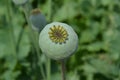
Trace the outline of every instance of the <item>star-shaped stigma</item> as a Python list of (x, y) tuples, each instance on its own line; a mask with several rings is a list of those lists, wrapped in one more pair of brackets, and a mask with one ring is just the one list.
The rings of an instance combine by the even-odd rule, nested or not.
[(53, 25), (55, 26), (51, 27), (49, 33), (48, 31), (49, 37), (52, 41), (53, 42), (63, 44), (61, 43), (66, 43), (66, 40), (68, 40), (68, 34), (65, 28), (64, 27), (59, 25), (57, 26)]

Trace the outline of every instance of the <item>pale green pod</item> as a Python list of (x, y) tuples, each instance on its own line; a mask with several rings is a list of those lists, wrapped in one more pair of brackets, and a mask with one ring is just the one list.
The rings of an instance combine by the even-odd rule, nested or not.
[(39, 45), (43, 53), (47, 55), (45, 56), (47, 56), (53, 59), (58, 60), (64, 59), (68, 57), (73, 54), (76, 50), (78, 46), (78, 37), (74, 30), (73, 31), (72, 27), (64, 23), (57, 22), (53, 22), (53, 23), (48, 24), (44, 27), (39, 36)]
[(11, 0), (17, 5), (22, 5), (26, 4), (29, 0)]

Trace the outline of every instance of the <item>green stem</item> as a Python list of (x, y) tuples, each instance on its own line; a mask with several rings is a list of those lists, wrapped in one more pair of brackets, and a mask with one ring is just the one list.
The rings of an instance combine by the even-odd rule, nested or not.
[[(46, 66), (47, 80), (51, 80), (51, 61), (48, 57), (47, 61)], [(52, 0), (48, 0), (49, 7), (48, 12), (49, 21), (51, 22), (52, 20)]]
[(11, 44), (12, 46), (13, 52), (15, 55), (15, 57), (17, 52), (16, 51), (16, 44), (14, 34), (14, 30), (13, 25), (11, 19), (12, 21), (12, 14), (11, 10), (12, 12), (11, 5), (11, 0), (6, 0), (6, 7), (7, 11), (6, 15), (7, 13), (7, 18), (9, 26), (9, 31), (10, 29), (9, 33), (10, 32), (9, 36), (10, 35)]
[(44, 71), (42, 64), (40, 64), (40, 68), (42, 76), (43, 76), (44, 80), (46, 80), (46, 77)]
[[(23, 7), (23, 8), (26, 19), (29, 27), (29, 29), (31, 41), (36, 50), (38, 58), (40, 58), (40, 50), (38, 44), (38, 39), (37, 41), (36, 36), (31, 26), (32, 26), (32, 25), (29, 19), (29, 15), (28, 12), (29, 12), (25, 4)], [(45, 80), (46, 80), (44, 71), (43, 70), (43, 66), (41, 64), (40, 67), (42, 76), (44, 79)]]
[(21, 41), (24, 31), (24, 28), (22, 28), (19, 35), (18, 40), (16, 44), (16, 51), (19, 52), (19, 45)]
[(48, 12), (49, 21), (51, 22), (52, 20), (52, 0), (48, 0), (49, 7)]
[(46, 66), (47, 70), (46, 68), (47, 72), (47, 80), (51, 80), (51, 61), (48, 57), (47, 59), (47, 65)]
[(119, 70), (120, 64), (120, 55), (119, 53), (118, 65), (118, 70), (119, 68), (118, 73), (118, 79), (120, 80), (120, 68)]
[(23, 7), (24, 13), (29, 27), (29, 31), (30, 37), (34, 47), (35, 47), (37, 53), (39, 54), (40, 53), (39, 48), (36, 43), (36, 39), (34, 31), (32, 30), (31, 23), (29, 19), (29, 15), (27, 10), (26, 7)]
[(62, 76), (62, 80), (66, 80), (66, 76), (65, 72), (66, 74), (65, 62), (64, 60), (59, 61), (61, 62), (61, 70)]

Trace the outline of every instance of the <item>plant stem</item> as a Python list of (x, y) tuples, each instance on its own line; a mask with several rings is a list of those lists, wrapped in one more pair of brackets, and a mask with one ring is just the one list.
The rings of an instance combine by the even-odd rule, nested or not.
[(47, 80), (51, 80), (51, 61), (48, 57), (47, 59), (47, 65), (46, 66), (47, 70), (46, 68), (47, 72)]
[(44, 69), (42, 64), (38, 65), (40, 66), (41, 74), (43, 76), (44, 80), (46, 80), (46, 75), (45, 77)]
[[(48, 58), (47, 60), (46, 67), (47, 79), (47, 80), (51, 80), (51, 59)], [(48, 12), (49, 21), (51, 22), (52, 20), (52, 0), (48, 0), (49, 7)]]
[(52, 0), (48, 0), (49, 7), (48, 12), (49, 21), (51, 22), (52, 20)]
[(14, 31), (13, 25), (11, 20), (13, 20), (12, 18), (12, 14), (11, 10), (12, 12), (11, 5), (11, 0), (6, 0), (6, 5), (7, 13), (5, 14), (7, 14), (6, 18), (7, 16), (7, 21), (9, 25), (9, 31), (10, 29), (9, 33), (10, 32), (9, 36), (10, 34), (10, 39), (12, 47), (13, 52), (16, 57), (16, 52), (17, 54), (16, 49), (16, 44), (15, 40)]
[[(33, 45), (36, 50), (36, 52), (39, 59), (40, 57), (40, 50), (37, 42), (39, 41), (36, 39), (36, 36), (31, 26), (32, 26), (30, 20), (29, 21), (29, 16), (28, 12), (29, 12), (26, 5), (24, 5), (23, 8), (26, 19), (29, 27), (29, 29), (31, 41)], [(42, 71), (43, 67), (41, 64), (40, 67), (41, 71), (40, 69), (43, 79), (46, 80), (44, 71), (43, 70)]]
[(18, 41), (16, 43), (16, 51), (19, 52), (19, 45), (21, 41), (24, 31), (24, 30), (23, 26), (19, 34)]
[(29, 30), (30, 34), (30, 36), (34, 47), (35, 47), (37, 53), (39, 54), (40, 53), (39, 48), (36, 43), (36, 40), (34, 32), (32, 29), (30, 20), (29, 19), (29, 15), (27, 10), (26, 7), (23, 7), (24, 13), (29, 27), (30, 32)]
[(61, 62), (61, 70), (62, 76), (62, 80), (66, 80), (66, 74), (64, 73), (66, 73), (65, 60), (63, 60), (59, 61)]
[(118, 79), (120, 80), (120, 71), (119, 66), (120, 68), (120, 61), (119, 63), (120, 59), (120, 55), (119, 53), (118, 65), (117, 69), (118, 68), (119, 69), (118, 72)]

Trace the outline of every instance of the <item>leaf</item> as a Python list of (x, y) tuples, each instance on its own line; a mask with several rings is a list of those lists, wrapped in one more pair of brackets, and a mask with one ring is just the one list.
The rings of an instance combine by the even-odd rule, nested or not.
[(91, 59), (88, 61), (91, 65), (92, 66), (96, 69), (97, 69), (97, 71), (103, 74), (108, 77), (112, 77), (112, 78), (116, 76), (118, 76), (119, 68), (118, 70), (118, 66), (117, 68), (114, 64), (111, 64), (104, 60), (103, 62), (103, 60), (92, 58), (94, 59)]
[(52, 80), (60, 80), (61, 78), (60, 73), (54, 73), (56, 74), (52, 74), (51, 79)]
[(18, 56), (19, 60), (21, 60), (28, 56), (30, 49), (30, 42), (26, 29), (25, 32), (23, 34), (19, 47), (19, 51)]
[(114, 33), (114, 36), (110, 42), (110, 52), (113, 53), (119, 53), (120, 51), (119, 46), (120, 48), (120, 32), (116, 30)]
[(120, 31), (120, 22), (119, 24), (120, 20), (120, 15), (118, 13), (114, 13), (113, 16), (113, 20), (115, 27), (117, 27)]
[(14, 70), (16, 66), (17, 62), (17, 60), (16, 56), (12, 55), (14, 56), (10, 55), (8, 56), (7, 54), (5, 64), (4, 63), (4, 68), (6, 68), (10, 70)]
[[(74, 17), (78, 14), (79, 14), (79, 11), (77, 11), (77, 5), (76, 4), (78, 3), (73, 2), (70, 2), (66, 3), (58, 10), (56, 14), (54, 14), (53, 20), (56, 21), (60, 21), (73, 18)], [(72, 5), (72, 6), (71, 7), (71, 5)]]
[(16, 71), (14, 72), (10, 70), (5, 71), (2, 75), (1, 80), (16, 80), (17, 77), (20, 73), (20, 71)]
[(80, 43), (88, 43), (94, 40), (95, 38), (95, 36), (93, 32), (89, 30), (86, 30), (82, 32), (81, 35), (80, 39)]
[(103, 48), (104, 44), (101, 42), (95, 42), (87, 46), (87, 49), (90, 51), (99, 51)]
[(11, 42), (9, 38), (9, 33), (7, 29), (1, 29), (0, 32), (0, 36), (3, 36), (1, 37), (0, 38), (0, 58), (4, 58), (6, 55), (12, 54)]
[[(23, 16), (21, 14), (16, 14), (15, 16), (18, 16), (18, 17), (13, 18), (13, 21), (14, 23), (13, 23), (13, 28), (14, 28), (14, 35), (15, 35), (15, 39), (16, 39), (16, 44), (19, 40), (18, 40), (20, 36), (20, 34), (23, 34), (21, 36), (20, 44), (16, 46), (18, 46), (19, 49), (19, 51), (17, 52), (17, 56), (19, 60), (21, 60), (27, 57), (29, 53), (30, 50), (30, 47), (31, 45), (30, 45), (30, 40), (28, 35), (28, 29), (27, 28), (24, 28), (24, 30), (22, 31), (22, 27), (26, 25), (23, 25), (24, 24), (24, 19)], [(23, 32), (21, 33), (21, 32)], [(19, 18), (19, 19), (18, 18)], [(23, 25), (23, 26), (22, 25)]]
[(105, 6), (109, 5), (110, 4), (114, 2), (111, 0), (101, 0), (101, 3)]
[[(73, 72), (66, 73), (66, 76), (67, 80), (79, 80), (79, 74), (78, 76), (77, 71), (73, 71)], [(59, 75), (62, 75), (60, 73), (56, 73), (52, 75), (51, 80), (59, 80), (63, 78)]]
[(79, 68), (85, 71), (83, 72), (86, 74), (92, 74), (97, 72), (97, 70), (89, 64), (87, 63), (84, 64), (84, 65)]
[(78, 76), (77, 71), (71, 71), (73, 72), (69, 72), (67, 76), (67, 80), (79, 80), (79, 74)]

